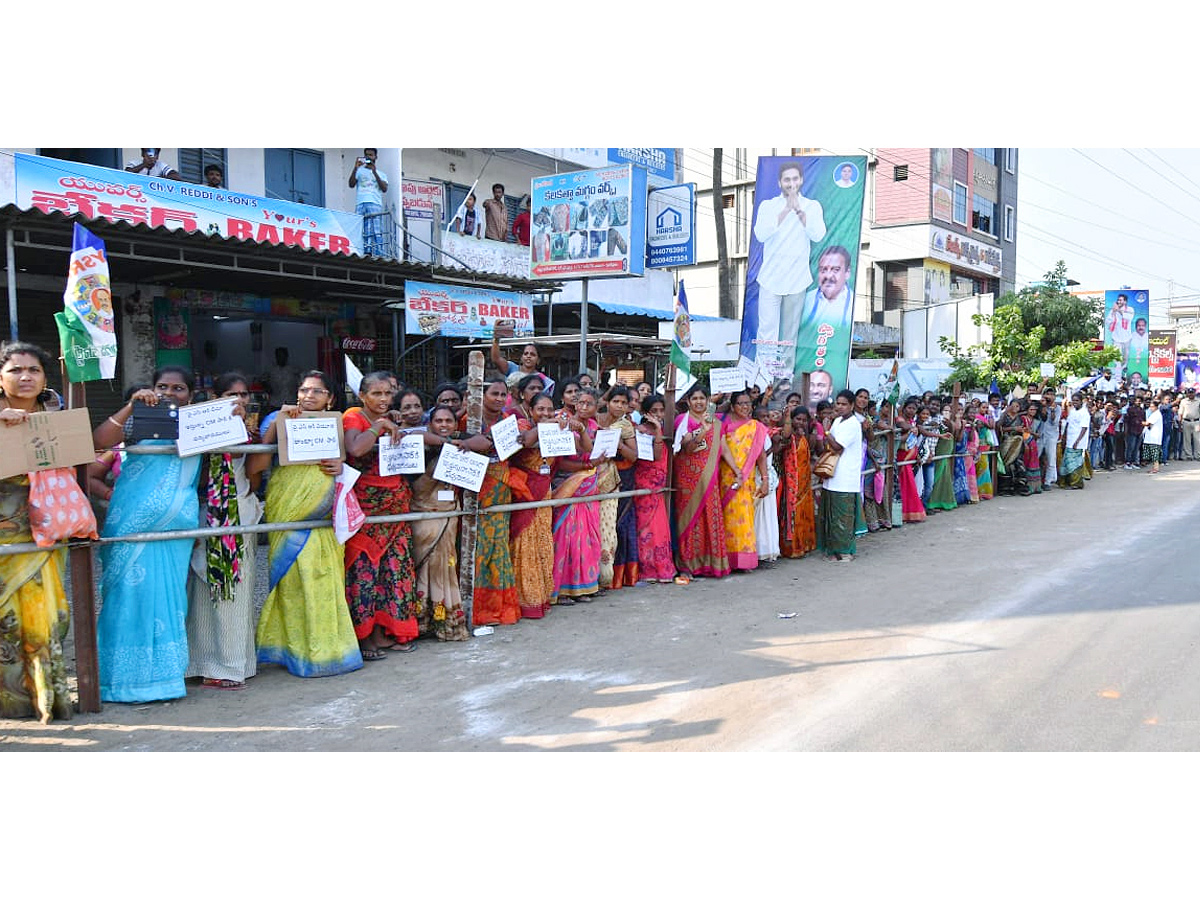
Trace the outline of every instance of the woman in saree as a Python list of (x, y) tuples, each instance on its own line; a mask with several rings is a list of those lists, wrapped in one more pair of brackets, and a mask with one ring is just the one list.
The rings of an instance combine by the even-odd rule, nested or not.
[[(191, 557), (188, 582), (187, 633), (190, 658), (185, 677), (201, 677), (203, 686), (229, 690), (240, 689), (256, 672), (254, 580), (257, 534), (216, 536), (196, 541)], [(206, 527), (258, 524), (262, 515), (262, 505), (256, 493), (261, 476), (259, 472), (247, 473), (247, 456), (215, 453), (206, 456), (207, 478), (203, 483), (206, 498), (202, 510)], [(239, 373), (226, 373), (215, 380), (214, 392), (218, 397), (248, 403), (250, 395), (248, 379)]]
[(900, 414), (896, 417), (897, 431), (897, 449), (896, 453), (897, 471), (902, 512), (902, 521), (907, 524), (924, 521), (927, 515), (921, 497), (921, 492), (917, 485), (916, 474), (920, 453), (924, 440), (919, 427), (919, 415), (917, 401), (911, 398), (906, 401)]
[(867, 458), (864, 464), (863, 506), (869, 532), (891, 529), (891, 503), (887, 491), (888, 436), (893, 432), (893, 410), (890, 402), (886, 399), (881, 402), (879, 415), (870, 420), (869, 440), (867, 444)]
[(1040, 451), (1037, 435), (1039, 423), (1037, 419), (1039, 408), (1027, 401), (1022, 401), (1021, 411), (1022, 437), (1023, 442), (1021, 458), (1025, 473), (1025, 477), (1028, 493), (1043, 493)]
[[(65, 550), (40, 550), (34, 553), (0, 556), (0, 718), (33, 717), (46, 725), (52, 718), (67, 719), (73, 714), (62, 644), (69, 627), (69, 611), (64, 588)], [(52, 360), (39, 346), (14, 341), (0, 348), (0, 423), (7, 428), (23, 424), (30, 413), (58, 410), (57, 398), (47, 388), (46, 377)], [(29, 500), (29, 474), (22, 474), (0, 480), (0, 544), (32, 543)]]
[(937, 440), (934, 452), (933, 486), (929, 494), (929, 501), (926, 505), (927, 510), (951, 510), (957, 507), (955, 497), (953, 456), (955, 439), (952, 430), (952, 418), (950, 405), (941, 407), (941, 415), (936, 427)]
[(1007, 480), (999, 483), (1005, 486), (1006, 492), (1027, 495), (1031, 493), (1027, 485), (1023, 450), (1026, 436), (1026, 430), (1022, 415), (1021, 401), (1014, 398), (999, 417), (997, 427), (1000, 443), (1000, 471), (1007, 476)]
[[(269, 533), (268, 593), (256, 629), (257, 662), (284, 666), (290, 674), (300, 677), (334, 676), (363, 668), (363, 661), (346, 597), (344, 549), (331, 527)], [(336, 479), (344, 464), (336, 458), (313, 463), (277, 467), (271, 474), (266, 493), (265, 519), (270, 522), (300, 522), (332, 518)], [(285, 441), (285, 420), (299, 417), (302, 412), (329, 412), (335, 407), (334, 383), (323, 373), (313, 369), (302, 376), (296, 404), (288, 404), (264, 418), (262, 442), (269, 444)], [(271, 464), (267, 455), (251, 456), (246, 469), (255, 472)]]
[(799, 558), (816, 548), (815, 525), (815, 506), (812, 481), (812, 450), (810, 444), (810, 414), (805, 406), (793, 406), (790, 422), (781, 431), (776, 452), (780, 466), (779, 511), (780, 555), (789, 558)]
[[(100, 549), (102, 606), (96, 626), (101, 700), (108, 702), (146, 702), (186, 696), (184, 676), (189, 661), (186, 625), (188, 571), (194, 538), (161, 541), (104, 544)], [(120, 537), (139, 532), (193, 529), (199, 526), (198, 484), (202, 455), (181, 458), (173, 453), (167, 455), (129, 454), (116, 483), (102, 537)], [(187, 405), (191, 401), (194, 385), (191, 372), (166, 366), (154, 374), (153, 388), (135, 392), (132, 401), (95, 429), (93, 437), (97, 447), (112, 447), (121, 440), (134, 403)], [(172, 445), (171, 440), (145, 440), (146, 445)]]
[[(949, 430), (953, 437), (952, 481), (955, 503), (959, 506), (968, 505), (976, 500), (972, 499), (972, 484), (967, 475), (969, 430), (968, 423), (959, 404), (956, 400), (951, 406), (949, 418)], [(970, 460), (970, 464), (973, 475), (974, 460)]]
[(994, 497), (995, 485), (992, 477), (995, 466), (995, 456), (990, 452), (997, 449), (997, 442), (994, 429), (995, 424), (991, 414), (991, 406), (981, 403), (972, 411), (978, 447), (976, 455), (976, 475), (978, 496), (980, 500), (988, 500)]
[[(458, 517), (412, 521), (413, 553), (415, 560), (417, 598), (420, 604), (419, 629), (420, 634), (432, 633), (439, 641), (465, 641), (470, 637), (462, 605), (456, 556)], [(447, 406), (437, 406), (430, 412), (425, 440), (426, 471), (412, 481), (412, 512), (444, 512), (461, 509), (458, 488), (432, 478), (443, 444), (452, 442), (457, 426), (455, 410)]]
[[(607, 590), (636, 585), (638, 578), (638, 545), (636, 516), (632, 496), (600, 501), (601, 537), (601, 555), (600, 588)], [(597, 417), (601, 428), (621, 429), (616, 457), (609, 461), (598, 461), (597, 468), (600, 472), (598, 489), (600, 493), (632, 490), (637, 454), (634, 426), (629, 417), (631, 391), (623, 385), (616, 385), (609, 392), (607, 411)]]
[[(665, 493), (654, 493), (633, 498), (637, 522), (639, 578), (649, 582), (671, 582), (676, 574), (671, 545), (670, 523)], [(661, 395), (651, 394), (642, 400), (643, 415), (637, 431), (651, 436), (654, 449), (654, 460), (639, 459), (634, 469), (634, 488), (660, 491), (667, 487), (667, 454), (663, 429), (665, 418), (665, 400)]]
[(739, 390), (732, 393), (730, 410), (722, 421), (722, 434), (729, 456), (723, 460), (719, 475), (727, 555), (731, 570), (749, 571), (758, 567), (757, 539), (755, 529), (755, 504), (768, 490), (767, 464), (764, 450), (768, 436), (766, 427), (753, 418), (753, 401), (748, 390)]
[[(346, 598), (364, 661), (382, 660), (389, 649), (405, 652), (415, 650), (419, 629), (417, 618), (419, 612), (410, 522), (368, 523), (351, 536), (345, 547)], [(388, 415), (395, 393), (385, 373), (375, 372), (364, 376), (358, 393), (362, 406), (343, 415), (347, 462), (361, 473), (353, 490), (366, 517), (401, 514), (411, 512), (411, 488), (403, 475), (380, 475), (378, 441), (385, 433), (391, 441), (398, 441), (402, 430)]]
[(675, 420), (675, 510), (678, 539), (678, 568), (685, 581), (697, 577), (723, 577), (731, 572), (727, 549), (719, 486), (719, 463), (723, 458), (732, 470), (737, 468), (725, 444), (720, 427), (709, 410), (707, 394), (699, 384), (694, 384), (682, 397), (688, 409)]
[[(552, 605), (554, 589), (553, 568), (548, 563), (553, 558), (552, 507), (515, 510), (510, 517), (511, 552), (522, 618), (541, 619)], [(568, 427), (566, 418), (556, 416), (552, 399), (546, 394), (540, 393), (528, 400), (530, 420), (519, 418), (521, 449), (509, 458), (510, 481), (514, 503), (548, 500), (552, 491), (552, 476), (559, 458), (542, 456), (538, 438), (538, 425), (542, 423), (560, 423), (563, 428)]]
[(780, 441), (782, 409), (769, 410), (764, 403), (754, 408), (754, 416), (767, 430), (767, 439), (763, 449), (767, 464), (767, 490), (765, 495), (756, 501), (754, 513), (755, 519), (756, 547), (760, 565), (771, 565), (779, 558), (779, 540), (778, 495), (779, 479), (775, 459), (774, 448)]
[[(554, 545), (554, 601), (560, 606), (589, 601), (598, 592), (601, 548), (599, 502), (579, 502), (553, 508), (552, 530)], [(578, 451), (575, 455), (559, 458), (559, 472), (567, 474), (555, 486), (553, 493), (555, 499), (597, 495), (599, 475), (590, 456), (594, 437), (598, 429), (595, 419), (598, 394), (593, 388), (577, 388), (575, 414), (570, 420), (575, 435)]]
[[(510, 522), (508, 513), (481, 513), (478, 520), (475, 551), (475, 570), (472, 625), (512, 625), (522, 618), (510, 547)], [(507, 383), (502, 379), (496, 378), (486, 384), (483, 397), (481, 432), (462, 441), (462, 448), (489, 456), (490, 462), (477, 496), (480, 510), (513, 502), (508, 461), (499, 461), (490, 430), (503, 419), (508, 396)]]

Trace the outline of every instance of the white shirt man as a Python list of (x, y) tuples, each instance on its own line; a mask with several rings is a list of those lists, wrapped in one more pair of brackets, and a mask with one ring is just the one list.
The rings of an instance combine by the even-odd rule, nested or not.
[[(759, 289), (757, 341), (761, 349), (756, 351), (756, 359), (763, 360), (767, 354), (777, 355), (779, 351), (771, 345), (777, 341), (795, 342), (804, 294), (812, 283), (811, 262), (811, 244), (824, 238), (826, 231), (821, 204), (801, 195), (803, 176), (798, 163), (785, 162), (779, 172), (780, 195), (762, 201), (759, 205), (754, 227), (754, 236), (762, 246), (762, 263), (756, 276)], [(781, 309), (788, 322), (781, 324)]]
[(1080, 401), (1079, 407), (1074, 405), (1066, 418), (1066, 449), (1081, 449), (1086, 450), (1088, 445), (1088, 435), (1090, 431), (1090, 414)]
[[(818, 262), (818, 286), (806, 294), (803, 310), (796, 332), (811, 323), (827, 323), (838, 329), (849, 328), (852, 323), (854, 307), (854, 294), (848, 282), (850, 271), (850, 253), (840, 246), (832, 246), (823, 251)], [(787, 334), (786, 329), (781, 329), (781, 333)]]
[(142, 148), (143, 159), (128, 162), (125, 171), (149, 177), (169, 178), (173, 180), (181, 180), (178, 172), (159, 158), (160, 149), (156, 148)]
[(823, 482), (824, 489), (845, 493), (857, 493), (861, 490), (862, 470), (862, 428), (860, 422), (853, 414), (845, 418), (838, 417), (834, 421), (829, 432), (836, 442), (844, 448), (838, 460), (834, 475)]
[(1112, 343), (1121, 351), (1123, 365), (1127, 367), (1129, 360), (1129, 346), (1132, 335), (1132, 330), (1134, 314), (1132, 308), (1128, 304), (1126, 296), (1122, 293), (1117, 299), (1106, 320), (1106, 324), (1111, 336)]
[(1107, 393), (1115, 391), (1118, 386), (1118, 382), (1112, 378), (1111, 370), (1105, 370), (1095, 383), (1095, 388), (1097, 392)]

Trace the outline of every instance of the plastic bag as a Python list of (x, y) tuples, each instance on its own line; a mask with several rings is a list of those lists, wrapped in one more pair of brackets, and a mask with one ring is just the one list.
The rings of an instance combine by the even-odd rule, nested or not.
[(71, 538), (97, 538), (97, 521), (90, 503), (80, 488), (73, 470), (68, 468), (29, 472), (29, 515), (32, 534), (38, 547), (46, 547)]
[(353, 488), (360, 474), (355, 468), (343, 465), (341, 473), (335, 478), (335, 492), (333, 526), (338, 541), (343, 544), (362, 527), (365, 517)]

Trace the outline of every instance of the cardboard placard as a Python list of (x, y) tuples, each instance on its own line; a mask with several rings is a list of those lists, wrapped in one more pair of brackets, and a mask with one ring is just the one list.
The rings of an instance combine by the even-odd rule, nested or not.
[(481, 486), (489, 464), (489, 458), (480, 454), (460, 449), (451, 444), (446, 444), (442, 447), (432, 479), (465, 488), (477, 493)]
[(726, 394), (746, 388), (746, 370), (737, 366), (710, 368), (709, 373), (709, 381), (711, 393), (719, 393)]
[(568, 428), (561, 428), (557, 421), (538, 423), (539, 450), (542, 456), (548, 458), (574, 455), (576, 451), (576, 445), (573, 431)]
[(490, 432), (498, 458), (502, 462), (522, 448), (519, 439), (520, 432), (515, 415), (509, 415), (501, 420), (491, 427)]
[(638, 454), (637, 458), (640, 460), (654, 461), (654, 435), (638, 431), (636, 435)]
[(380, 476), (423, 474), (425, 470), (424, 438), (422, 434), (404, 434), (394, 444), (388, 435), (381, 435), (378, 441), (379, 463), (379, 472)]
[[(294, 419), (277, 415), (277, 421), (283, 430), (283, 437), (278, 439), (278, 452), (280, 465), (316, 464), (325, 459), (345, 460), (345, 444), (341, 413), (331, 411), (305, 412)], [(315, 455), (334, 449), (331, 441), (334, 431), (336, 435), (336, 451), (322, 456)], [(280, 426), (276, 427), (276, 435), (280, 435)]]
[(94, 461), (96, 455), (92, 439), (92, 429), (87, 408), (79, 408), (65, 411), (31, 413), (25, 422), (12, 426), (0, 425), (0, 479), (30, 472), (86, 464)]
[(621, 429), (603, 428), (597, 431), (594, 441), (590, 459), (596, 460), (602, 456), (609, 458), (614, 457), (617, 453), (620, 441)]
[(178, 456), (184, 457), (220, 448), (246, 443), (249, 438), (243, 419), (233, 414), (235, 400), (231, 398), (223, 398), (209, 402), (178, 407), (179, 436), (176, 441)]

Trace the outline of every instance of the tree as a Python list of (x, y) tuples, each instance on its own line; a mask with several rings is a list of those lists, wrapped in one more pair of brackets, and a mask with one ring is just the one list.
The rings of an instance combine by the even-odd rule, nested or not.
[(1103, 302), (1072, 296), (1067, 289), (1069, 284), (1065, 262), (1060, 260), (1052, 271), (1047, 272), (1041, 284), (1028, 286), (1016, 293), (1005, 294), (996, 303), (996, 309), (1014, 305), (1020, 312), (1023, 327), (1028, 331), (1041, 325), (1044, 329), (1041, 349), (1047, 352), (1054, 348), (1065, 346), (1077, 341), (1088, 341), (1100, 336), (1103, 316)]
[(719, 316), (726, 318), (738, 318), (738, 312), (733, 295), (724, 217), (723, 166), (723, 148), (713, 148), (713, 185), (712, 192), (718, 261), (718, 278)]

